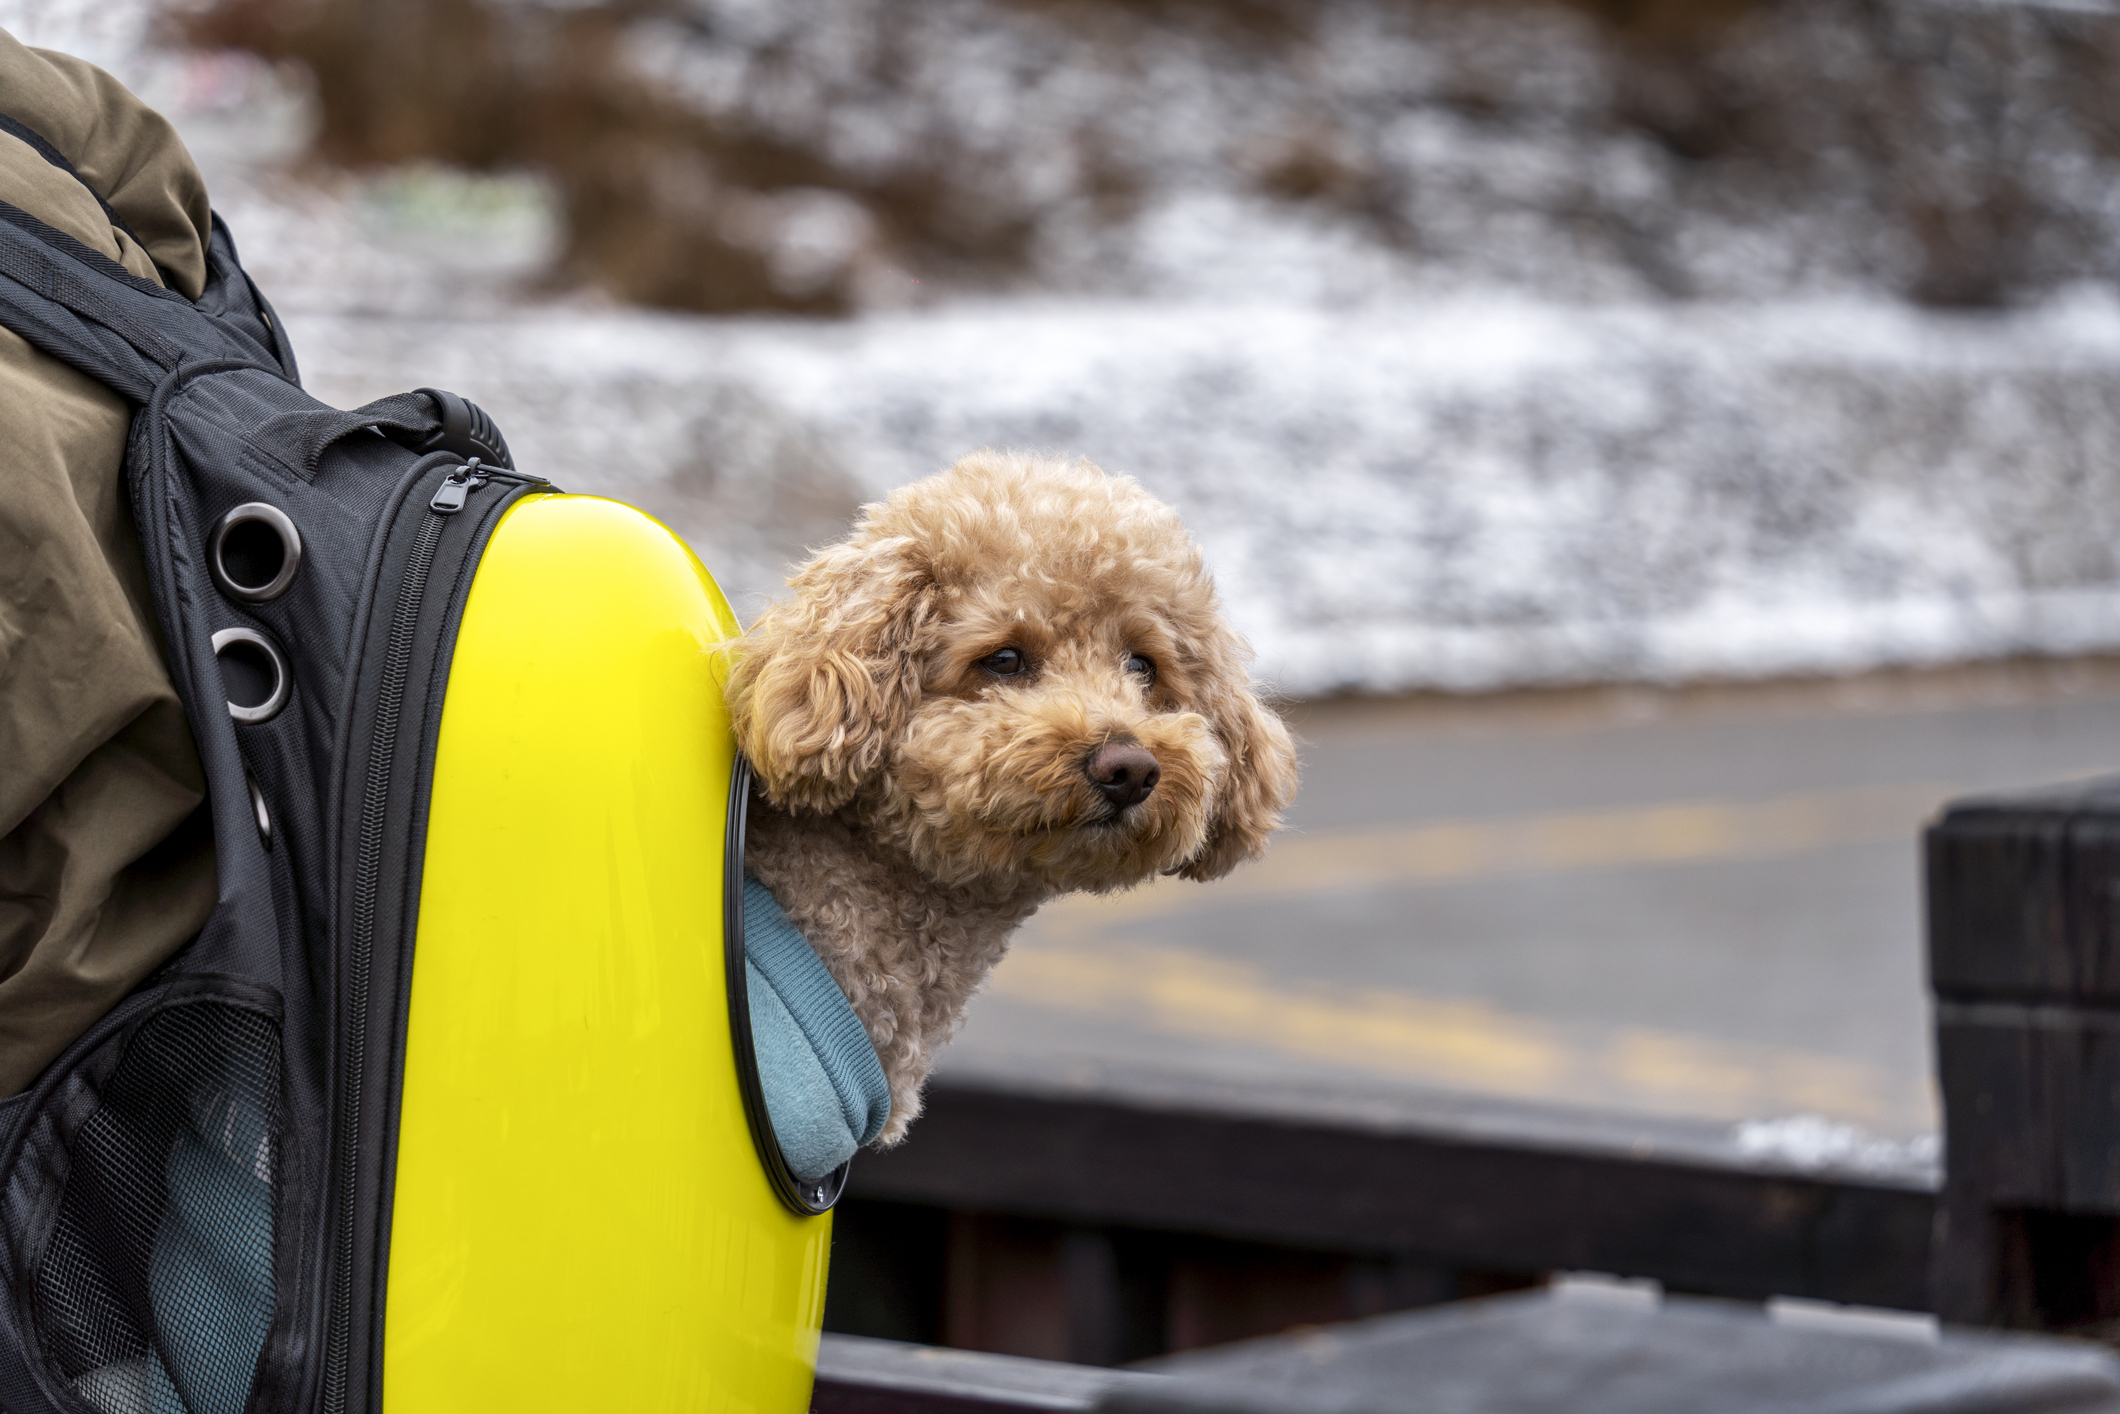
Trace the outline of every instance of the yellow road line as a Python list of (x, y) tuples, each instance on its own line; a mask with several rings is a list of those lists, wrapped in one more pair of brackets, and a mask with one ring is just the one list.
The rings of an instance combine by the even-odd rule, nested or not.
[(1821, 848), (1898, 840), (1912, 848), (1919, 824), (1953, 793), (1949, 785), (1916, 782), (1793, 794), (1756, 801), (1705, 800), (1662, 803), (1644, 807), (1287, 835), (1276, 839), (1264, 858), (1207, 887), (1163, 879), (1121, 895), (1067, 897), (1039, 914), (1042, 927), (1079, 927), (1264, 899), (1372, 888), (1456, 882), (1492, 876), (1784, 856)]
[(1480, 1001), (1434, 998), (1390, 989), (1337, 987), (1274, 978), (1255, 966), (1178, 950), (1120, 945), (1092, 948), (1032, 944), (1016, 948), (992, 976), (991, 991), (1008, 1002), (1137, 1024), (1165, 1035), (1237, 1043), (1418, 1083), (1510, 1097), (1731, 1120), (1804, 1111), (1886, 1128), (1924, 1128), (1933, 1122), (1933, 1103), (1924, 1086), (1912, 1085), (1876, 1067), (1839, 1057), (1646, 1029), (1595, 1032), (1510, 1013)]
[(1442, 999), (1389, 989), (1333, 986), (1274, 977), (1248, 964), (1178, 950), (1119, 942), (1112, 929), (1145, 919), (1266, 900), (1556, 872), (1780, 857), (1823, 848), (1896, 841), (1913, 850), (1920, 823), (1955, 792), (1948, 784), (1911, 783), (1790, 794), (1758, 801), (1694, 800), (1628, 808), (1290, 835), (1277, 840), (1265, 858), (1206, 888), (1166, 879), (1122, 895), (1062, 898), (1041, 911), (992, 980), (992, 991), (1013, 1003), (1133, 1023), (1166, 1035), (1230, 1042), (1427, 1084), (1505, 1096), (1736, 1120), (1780, 1113), (1815, 1112), (1872, 1126), (1927, 1127), (1934, 1119), (1927, 1086), (1845, 1058), (1648, 1029), (1600, 1031), (1514, 1014), (1477, 1000)]

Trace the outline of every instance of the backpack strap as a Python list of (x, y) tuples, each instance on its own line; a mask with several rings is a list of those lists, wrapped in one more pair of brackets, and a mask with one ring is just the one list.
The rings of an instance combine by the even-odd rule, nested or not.
[[(139, 405), (147, 402), (156, 386), (182, 363), (210, 360), (272, 365), (290, 381), (298, 381), (291, 348), (266, 302), (241, 267), (225, 225), (214, 215), (207, 248), (208, 284), (196, 306), (177, 292), (133, 273), (114, 260), (16, 206), (0, 200), (0, 325)], [(69, 175), (97, 201), (114, 227), (141, 244), (124, 220), (53, 143), (19, 120), (0, 112), (0, 127)]]
[(103, 195), (87, 182), (64, 154), (38, 132), (5, 113), (0, 113), (0, 129), (22, 141), (46, 161), (74, 178), (100, 205), (111, 225), (122, 232), (145, 250), (144, 243)]
[(161, 379), (181, 361), (180, 345), (159, 327), (164, 321), (144, 316), (146, 304), (181, 298), (126, 271), (121, 266), (11, 204), (0, 201), (0, 323), (40, 349), (138, 404), (146, 402)]
[(301, 382), (295, 356), (283, 324), (264, 295), (240, 263), (232, 235), (218, 212), (211, 214), (211, 233), (207, 248), (207, 280), (195, 307), (216, 319), (225, 328), (258, 345), (260, 351), (278, 363), (283, 378), (299, 387)]
[(146, 404), (158, 384), (182, 363), (230, 359), (282, 371), (276, 350), (195, 306), (178, 293), (130, 273), (121, 265), (10, 203), (0, 201), (0, 325), (135, 403)]

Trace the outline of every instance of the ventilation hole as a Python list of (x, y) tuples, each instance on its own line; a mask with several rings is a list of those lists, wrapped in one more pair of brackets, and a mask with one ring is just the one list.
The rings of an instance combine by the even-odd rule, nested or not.
[(288, 691), (288, 672), (279, 650), (263, 635), (244, 627), (216, 632), (212, 641), (231, 715), (239, 722), (252, 724), (268, 720), (284, 705)]
[(268, 702), (279, 684), (271, 656), (256, 644), (239, 641), (228, 645), (219, 654), (228, 700), (233, 706), (254, 709)]
[(265, 587), (278, 577), (286, 562), (286, 546), (275, 528), (261, 520), (246, 520), (232, 527), (224, 538), (221, 551), (221, 559), (225, 573), (238, 587), (255, 591)]
[(232, 509), (221, 520), (214, 533), (209, 560), (211, 574), (224, 595), (257, 603), (278, 597), (291, 584), (301, 556), (301, 539), (290, 519), (280, 510), (264, 503), (248, 503)]
[(274, 837), (272, 818), (262, 792), (255, 780), (246, 773), (246, 783), (258, 831), (264, 848), (269, 852), (273, 849)]

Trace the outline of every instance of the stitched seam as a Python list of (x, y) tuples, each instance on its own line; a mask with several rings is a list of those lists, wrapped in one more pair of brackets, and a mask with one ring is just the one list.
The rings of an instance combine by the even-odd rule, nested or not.
[[(132, 317), (117, 300), (93, 290), (79, 275), (55, 259), (34, 260), (12, 242), (0, 242), (0, 269), (24, 285), (80, 317), (111, 329), (165, 369), (176, 367), (183, 353), (167, 336)], [(9, 203), (0, 200), (0, 217), (60, 253), (107, 278), (116, 279), (137, 290), (190, 307), (183, 297), (131, 274), (118, 264)]]

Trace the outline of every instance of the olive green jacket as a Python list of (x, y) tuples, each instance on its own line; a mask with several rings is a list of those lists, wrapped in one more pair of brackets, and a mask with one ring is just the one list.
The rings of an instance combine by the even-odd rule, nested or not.
[[(52, 1059), (197, 931), (214, 905), (216, 890), (203, 775), (163, 654), (120, 468), (131, 414), (119, 397), (0, 328), (0, 1097), (23, 1090)], [(79, 60), (28, 48), (0, 31), (0, 110), (58, 148), (139, 239), (117, 229), (91, 193), (21, 139), (0, 130), (0, 197), (144, 276), (196, 298), (203, 286), (210, 217), (204, 182), (171, 125), (100, 70)]]

